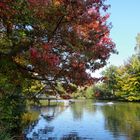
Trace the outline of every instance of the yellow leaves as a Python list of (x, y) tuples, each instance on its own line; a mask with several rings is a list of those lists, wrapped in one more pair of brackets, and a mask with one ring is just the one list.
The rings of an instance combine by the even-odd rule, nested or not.
[(129, 76), (125, 78), (121, 81), (123, 82), (122, 86), (122, 90), (127, 92), (127, 91), (131, 92), (129, 91), (134, 91), (134, 88), (137, 83), (138, 85), (137, 77), (133, 77)]
[(8, 38), (7, 37), (5, 34), (0, 33), (0, 51), (6, 53), (4, 52), (9, 52), (11, 49), (12, 44), (13, 45), (11, 40)]
[(37, 120), (39, 114), (37, 113), (39, 112), (27, 112), (29, 113), (24, 113), (22, 116), (22, 124), (26, 126), (26, 125), (30, 125), (28, 124), (34, 121)]
[(55, 0), (53, 1), (54, 5), (58, 6), (62, 4), (62, 0)]
[(122, 99), (130, 101), (139, 100), (140, 100), (140, 93), (139, 95), (140, 91), (140, 62), (136, 56), (133, 56), (127, 63), (117, 68), (115, 78), (116, 81), (116, 85), (114, 86), (116, 90), (115, 93), (116, 96), (121, 98)]
[(25, 93), (30, 92), (31, 93), (35, 93), (41, 90), (44, 86), (44, 84), (39, 81), (32, 81), (31, 84), (31, 86), (27, 88), (26, 88), (22, 91)]
[(128, 99), (126, 100), (131, 101), (135, 101), (140, 100), (140, 97), (130, 96), (126, 98)]
[(13, 57), (13, 60), (18, 64), (23, 65), (27, 65), (29, 62), (25, 59), (23, 55), (18, 55), (15, 57)]

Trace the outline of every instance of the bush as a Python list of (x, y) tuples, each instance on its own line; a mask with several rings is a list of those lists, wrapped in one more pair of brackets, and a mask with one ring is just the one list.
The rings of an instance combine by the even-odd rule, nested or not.
[(0, 140), (14, 140), (14, 138), (10, 136), (10, 134), (5, 130), (0, 130)]

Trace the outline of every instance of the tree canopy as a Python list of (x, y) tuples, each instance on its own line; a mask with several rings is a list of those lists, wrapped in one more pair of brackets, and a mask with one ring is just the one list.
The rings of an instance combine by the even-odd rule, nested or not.
[[(69, 93), (75, 88), (71, 86), (83, 86), (91, 84), (96, 80), (86, 71), (88, 70), (92, 72), (106, 65), (106, 62), (111, 54), (116, 52), (114, 44), (109, 36), (111, 27), (111, 24), (107, 22), (109, 15), (106, 11), (110, 6), (105, 4), (105, 0), (1, 0), (0, 3), (0, 72), (0, 109), (1, 113), (0, 120), (0, 132), (6, 128), (8, 132), (14, 135), (21, 132), (21, 116), (25, 111), (26, 99), (26, 95), (43, 89), (48, 92), (51, 90), (55, 94), (60, 91), (56, 86), (59, 82), (67, 93)], [(8, 128), (4, 127), (8, 125)]]
[[(13, 74), (16, 70), (20, 76), (24, 76), (24, 78), (34, 79), (44, 81), (48, 85), (50, 85), (51, 89), (56, 90), (55, 86), (57, 82), (61, 82), (66, 89), (69, 89), (69, 84), (71, 83), (82, 86), (94, 82), (94, 80), (86, 71), (87, 69), (93, 72), (98, 69), (106, 65), (106, 61), (109, 57), (111, 53), (115, 53), (115, 46), (109, 36), (111, 25), (106, 22), (110, 14), (100, 14), (105, 13), (109, 6), (104, 4), (104, 0), (35, 0), (20, 0), (16, 1), (10, 0), (4, 0), (0, 2), (0, 37), (1, 35), (0, 44), (1, 45), (0, 52), (1, 63), (6, 70), (8, 76), (13, 76), (12, 80), (15, 82), (20, 83), (17, 76), (15, 81)], [(13, 65), (13, 71), (8, 68), (4, 67), (8, 63)], [(6, 72), (2, 68), (1, 72)], [(8, 73), (8, 69), (11, 71)]]

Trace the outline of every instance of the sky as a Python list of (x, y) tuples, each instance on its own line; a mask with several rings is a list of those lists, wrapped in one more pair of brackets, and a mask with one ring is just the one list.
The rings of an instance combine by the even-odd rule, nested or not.
[[(120, 54), (116, 55), (112, 54), (108, 61), (108, 66), (112, 64), (118, 66), (122, 65), (124, 62), (125, 61), (134, 54), (134, 48), (136, 44), (136, 39), (135, 39), (138, 33), (140, 33), (140, 0), (107, 0), (107, 2), (106, 3), (111, 5), (111, 8), (106, 12), (110, 13), (110, 17), (108, 21), (112, 23), (113, 26), (110, 33), (110, 36), (115, 43), (116, 44), (116, 48), (119, 53)], [(93, 74), (92, 75), (96, 77), (99, 77), (102, 70), (103, 69), (99, 70), (98, 70)]]
[(111, 6), (111, 8), (107, 11), (111, 14), (109, 20), (111, 22), (112, 22), (113, 27), (112, 27), (110, 36), (112, 39), (116, 44), (116, 49), (118, 50), (119, 54), (117, 55), (112, 55), (109, 60), (111, 65), (112, 64), (113, 64), (118, 66), (124, 63), (128, 58), (134, 54), (134, 48), (136, 44), (136, 40), (135, 39), (137, 35), (137, 33), (140, 33), (140, 0), (108, 0), (108, 2)]

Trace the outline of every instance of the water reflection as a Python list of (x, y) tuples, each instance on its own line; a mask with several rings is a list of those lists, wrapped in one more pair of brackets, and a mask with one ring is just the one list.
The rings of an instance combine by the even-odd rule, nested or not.
[(88, 140), (86, 139), (90, 140), (91, 139), (92, 140), (92, 138), (90, 138), (80, 137), (77, 132), (73, 132), (71, 133), (70, 133), (66, 135), (65, 135), (60, 139), (63, 140)]
[(116, 105), (110, 106), (103, 106), (102, 109), (103, 114), (104, 112), (105, 122), (105, 128), (112, 132), (115, 137), (116, 137), (120, 134), (124, 134), (125, 135), (131, 140), (139, 140), (140, 138), (140, 104), (138, 103), (117, 103)]
[(111, 140), (139, 140), (140, 138), (140, 104), (138, 103), (117, 103), (109, 104), (105, 102), (95, 102), (90, 100), (86, 101), (78, 101), (68, 107), (60, 107), (40, 108), (40, 114), (41, 114), (32, 129), (28, 132), (27, 137), (28, 139), (33, 140), (87, 140), (91, 139), (94, 140), (102, 140), (106, 139)]

